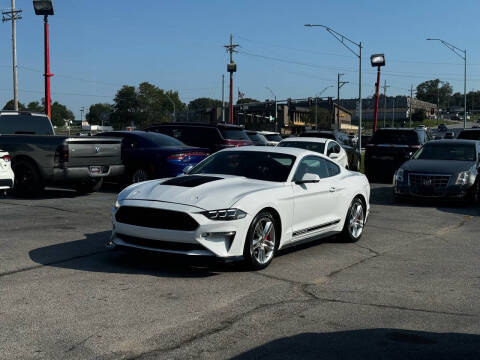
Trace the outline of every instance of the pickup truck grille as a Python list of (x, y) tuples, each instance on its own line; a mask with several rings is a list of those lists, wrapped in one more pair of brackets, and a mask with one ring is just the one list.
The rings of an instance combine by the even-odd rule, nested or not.
[(152, 228), (173, 230), (192, 231), (198, 228), (199, 225), (191, 216), (186, 213), (175, 211), (153, 208), (126, 206), (122, 206), (117, 211), (115, 215), (116, 222), (137, 226)]
[(413, 173), (409, 173), (409, 177), (410, 191), (415, 194), (427, 196), (441, 196), (444, 192), (449, 182), (451, 176), (449, 175), (420, 174)]

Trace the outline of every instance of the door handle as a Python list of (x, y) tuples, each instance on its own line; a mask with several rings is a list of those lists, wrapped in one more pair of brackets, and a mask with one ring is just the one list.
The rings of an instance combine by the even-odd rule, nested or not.
[(329, 190), (330, 192), (334, 192), (338, 189), (335, 187), (330, 187)]

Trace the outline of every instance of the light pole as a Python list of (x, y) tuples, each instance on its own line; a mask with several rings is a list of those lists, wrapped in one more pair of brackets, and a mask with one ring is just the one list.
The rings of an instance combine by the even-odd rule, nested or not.
[(274, 93), (271, 88), (267, 87), (266, 86), (267, 91), (268, 89), (272, 95), (273, 97), (274, 95), (275, 107), (275, 131), (279, 132), (278, 129), (278, 121), (277, 116), (278, 118), (277, 102), (277, 98), (275, 94)]
[[(312, 27), (323, 27), (343, 45), (359, 59), (359, 96), (358, 94), (359, 102), (359, 119), (358, 142), (358, 147), (360, 152), (361, 150), (362, 114), (362, 42), (357, 43), (343, 35), (324, 25), (314, 24), (306, 24), (303, 26)], [(357, 54), (345, 41), (353, 45), (358, 46), (359, 50)]]
[(467, 103), (466, 82), (466, 73), (467, 55), (467, 51), (459, 48), (441, 39), (433, 38), (428, 38), (425, 40), (435, 41), (439, 41), (445, 46), (448, 48), (458, 56), (464, 60), (464, 128), (466, 128), (467, 110)]
[(45, 79), (45, 112), (47, 116), (51, 119), (51, 107), (50, 84), (50, 77), (54, 76), (50, 72), (49, 40), (49, 31), (48, 16), (54, 14), (53, 4), (51, 0), (33, 0), (33, 4), (36, 15), (44, 16), (44, 53), (45, 71), (44, 75)]
[(440, 83), (444, 83), (443, 81), (439, 81), (437, 87), (437, 125), (438, 127), (440, 114), (439, 109), (439, 104), (440, 98), (439, 94), (440, 90)]
[(379, 91), (380, 83), (380, 70), (382, 66), (385, 66), (385, 58), (383, 54), (375, 54), (371, 56), (371, 63), (372, 67), (377, 67), (377, 76), (375, 98), (374, 120), (373, 128), (373, 132), (375, 133), (377, 128), (378, 116)]

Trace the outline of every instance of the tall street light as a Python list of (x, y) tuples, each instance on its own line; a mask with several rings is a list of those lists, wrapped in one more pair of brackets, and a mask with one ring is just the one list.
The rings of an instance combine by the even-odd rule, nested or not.
[(467, 55), (467, 51), (459, 48), (441, 39), (433, 38), (428, 38), (425, 40), (434, 41), (439, 41), (445, 46), (455, 53), (459, 57), (464, 60), (464, 126), (462, 127), (466, 128), (467, 110), (467, 103), (466, 82), (466, 73)]
[(50, 77), (54, 76), (50, 72), (49, 40), (49, 31), (48, 16), (54, 14), (53, 4), (51, 0), (33, 0), (33, 4), (36, 15), (44, 16), (44, 53), (45, 71), (44, 75), (45, 79), (45, 112), (47, 116), (51, 119), (51, 107), (50, 84)]
[(377, 67), (377, 80), (375, 86), (376, 86), (375, 99), (374, 120), (373, 128), (373, 132), (375, 133), (377, 129), (378, 113), (379, 93), (380, 81), (380, 68), (385, 65), (385, 59), (384, 54), (375, 54), (371, 56), (371, 63), (372, 67)]
[(278, 118), (277, 104), (277, 100), (276, 96), (271, 88), (267, 87), (265, 88), (270, 91), (270, 92), (274, 98), (275, 102), (275, 131), (279, 132), (278, 129), (278, 121), (277, 116)]
[[(359, 107), (359, 119), (358, 142), (358, 147), (360, 152), (361, 150), (362, 114), (362, 42), (357, 43), (345, 36), (324, 25), (314, 24), (306, 24), (303, 26), (310, 27), (322, 27), (338, 40), (343, 45), (359, 59), (359, 93), (358, 97)], [(358, 46), (358, 53), (353, 50), (348, 44)]]

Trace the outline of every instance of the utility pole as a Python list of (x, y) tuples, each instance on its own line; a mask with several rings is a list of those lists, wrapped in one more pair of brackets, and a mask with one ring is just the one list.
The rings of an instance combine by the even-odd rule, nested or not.
[(233, 53), (237, 51), (234, 49), (240, 45), (236, 44), (233, 44), (233, 37), (231, 33), (230, 35), (230, 41), (229, 45), (225, 45), (224, 47), (226, 48), (230, 55), (230, 62), (227, 66), (227, 70), (230, 74), (230, 105), (229, 103), (230, 111), (230, 123), (233, 124), (233, 73), (236, 72), (236, 65), (233, 61)]
[(3, 17), (2, 20), (3, 22), (12, 21), (12, 46), (13, 68), (13, 89), (14, 95), (13, 99), (14, 103), (14, 110), (17, 111), (19, 110), (18, 105), (18, 94), (17, 71), (18, 67), (17, 64), (16, 41), (16, 21), (22, 18), (21, 14), (23, 10), (15, 10), (15, 0), (11, 0), (11, 10), (2, 12)]
[(411, 85), (410, 93), (410, 97), (409, 112), (409, 126), (411, 129), (412, 125), (412, 109), (413, 93), (413, 85)]
[(383, 87), (382, 87), (384, 91), (384, 122), (383, 126), (386, 127), (386, 106), (387, 102), (386, 93), (387, 88), (391, 87), (386, 85), (386, 81), (385, 79), (384, 83)]
[(392, 128), (396, 127), (395, 126), (395, 98), (393, 98), (393, 102), (392, 107), (393, 107), (392, 120)]
[(225, 123), (225, 110), (224, 93), (224, 74), (222, 74), (222, 123)]
[(337, 76), (337, 130), (341, 131), (340, 112), (340, 108), (339, 110), (340, 102), (340, 90), (342, 86), (348, 83), (349, 82), (341, 81), (340, 80), (341, 76), (345, 75), (344, 74), (338, 73)]

